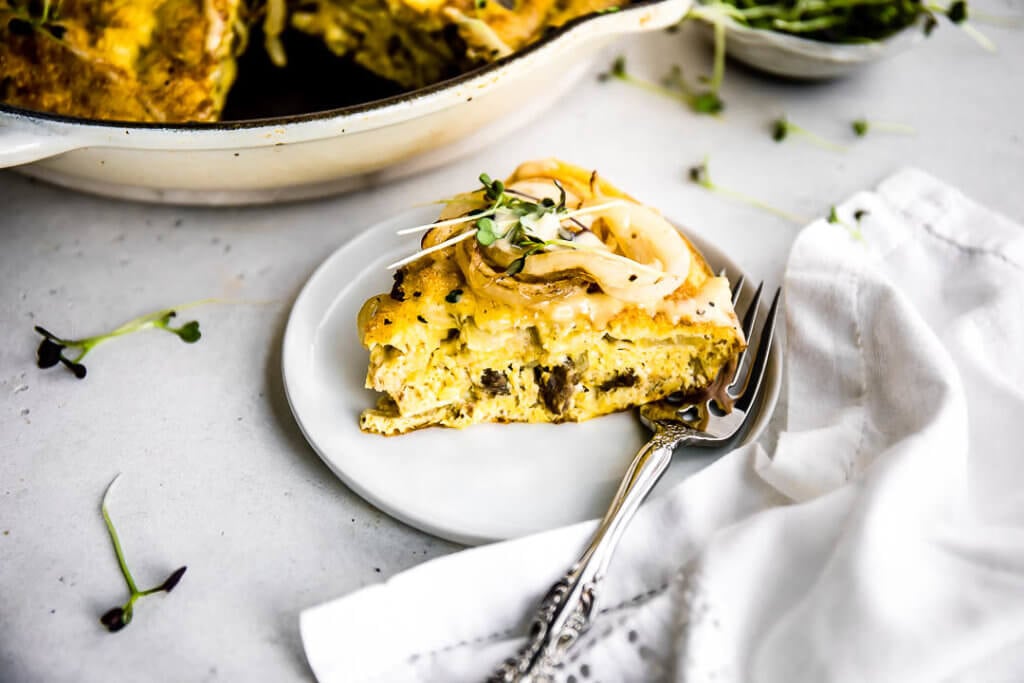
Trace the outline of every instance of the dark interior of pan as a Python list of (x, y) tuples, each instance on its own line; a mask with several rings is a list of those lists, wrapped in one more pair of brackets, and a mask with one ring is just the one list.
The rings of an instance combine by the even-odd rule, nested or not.
[(222, 121), (238, 121), (321, 112), (389, 97), (404, 92), (398, 85), (375, 75), (346, 58), (340, 58), (329, 51), (321, 39), (288, 29), (281, 37), (288, 59), (287, 66), (279, 67), (272, 64), (263, 46), (263, 33), (254, 27), (246, 51), (238, 60), (238, 76), (230, 91), (222, 117)]

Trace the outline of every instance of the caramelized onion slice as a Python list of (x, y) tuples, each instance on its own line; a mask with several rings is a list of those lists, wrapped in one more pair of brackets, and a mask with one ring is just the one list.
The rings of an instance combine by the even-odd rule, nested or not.
[[(568, 297), (585, 293), (593, 281), (579, 273), (560, 273), (558, 277), (548, 278), (536, 281), (527, 281), (521, 278), (505, 275), (504, 269), (496, 270), (484, 255), (484, 249), (474, 239), (456, 245), (455, 258), (471, 289), (475, 292), (491, 299), (512, 305), (531, 305), (559, 298)], [(526, 262), (528, 264), (533, 257), (529, 257)]]
[[(691, 257), (686, 241), (675, 228), (658, 213), (619, 194), (621, 202), (595, 212), (592, 221), (594, 232), (604, 239), (605, 247), (564, 248), (536, 253), (527, 258), (523, 270), (516, 276), (507, 276), (504, 271), (516, 255), (503, 251), (500, 244), (484, 248), (473, 238), (453, 246), (456, 260), (470, 287), (477, 293), (509, 304), (526, 305), (584, 293), (595, 283), (605, 293), (624, 302), (648, 303), (665, 297), (682, 285), (690, 271)], [(511, 187), (538, 198), (551, 197), (558, 192), (547, 176), (531, 177), (521, 169)], [(458, 201), (448, 205), (439, 217), (443, 220), (465, 214), (484, 205), (478, 192), (461, 196)], [(463, 224), (435, 228), (424, 235), (422, 246), (428, 248), (474, 227), (472, 220)], [(570, 206), (583, 199), (583, 207), (609, 202), (602, 193), (593, 194), (579, 182), (570, 182)]]
[(604, 228), (614, 239), (619, 254), (602, 248), (568, 249), (539, 253), (527, 258), (523, 274), (534, 278), (557, 277), (559, 273), (573, 272), (584, 273), (595, 281), (606, 294), (626, 302), (645, 303), (665, 297), (681, 285), (689, 272), (690, 252), (677, 230), (655, 211), (641, 205), (623, 202), (603, 210), (599, 215)]

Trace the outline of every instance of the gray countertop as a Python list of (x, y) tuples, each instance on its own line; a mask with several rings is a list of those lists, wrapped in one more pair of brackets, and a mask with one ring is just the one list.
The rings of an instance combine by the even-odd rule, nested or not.
[[(987, 54), (959, 31), (945, 26), (911, 51), (835, 83), (799, 84), (768, 79), (730, 63), (724, 89), (727, 110), (720, 119), (696, 116), (675, 103), (627, 86), (586, 79), (540, 121), (474, 156), (413, 179), (329, 200), (263, 208), (201, 209), (141, 205), (88, 197), (0, 172), (0, 629), (0, 681), (311, 680), (298, 635), (299, 610), (378, 581), (459, 547), (398, 523), (371, 507), (338, 481), (305, 442), (288, 409), (279, 369), (281, 338), (292, 301), (316, 265), (363, 228), (412, 205), (471, 187), (480, 171), (502, 176), (522, 160), (553, 155), (602, 171), (606, 177), (723, 248), (750, 272), (777, 283), (799, 225), (710, 193), (686, 181), (686, 169), (709, 154), (714, 181), (809, 218), (906, 165), (918, 166), (1013, 219), (1024, 220), (1024, 33), (984, 27), (1001, 51)], [(35, 368), (36, 323), (66, 335), (96, 334), (139, 314), (209, 296), (232, 302), (195, 308), (204, 336), (194, 347), (156, 330), (125, 338), (93, 352), (82, 382), (63, 370)], [(114, 636), (99, 626), (98, 616), (127, 597), (98, 507), (103, 490), (116, 473), (123, 473), (110, 509), (138, 583), (153, 586), (182, 563), (189, 569), (174, 595), (143, 598), (131, 625)], [(708, 67), (708, 50), (687, 32), (641, 37), (621, 44), (632, 72), (655, 79), (678, 62), (692, 75)], [(777, 145), (768, 134), (769, 120), (781, 114), (850, 148), (841, 153), (822, 150), (796, 137)], [(853, 137), (848, 123), (858, 116), (911, 123), (918, 134)], [(1022, 12), (1024, 5), (994, 0), (985, 7), (994, 13)]]

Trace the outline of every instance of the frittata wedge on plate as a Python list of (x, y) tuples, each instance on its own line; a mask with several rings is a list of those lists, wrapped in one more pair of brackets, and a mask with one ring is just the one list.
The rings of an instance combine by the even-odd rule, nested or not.
[(382, 394), (376, 407), (366, 410), (360, 417), (363, 430), (389, 436), (432, 425), (462, 427), (479, 422), (575, 422), (663, 398), (675, 392), (705, 392), (745, 346), (726, 279), (715, 275), (703, 258), (682, 234), (651, 208), (643, 206), (593, 173), (555, 160), (525, 163), (504, 184), (482, 176), (483, 189), (454, 198), (424, 235), (420, 251), (399, 262), (391, 292), (372, 297), (362, 307), (357, 322), (363, 345), (370, 351), (366, 386)]

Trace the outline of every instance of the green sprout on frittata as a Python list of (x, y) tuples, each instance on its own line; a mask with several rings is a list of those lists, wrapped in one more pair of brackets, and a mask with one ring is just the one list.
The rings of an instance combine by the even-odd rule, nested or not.
[[(502, 181), (494, 179), (482, 172), (478, 178), (482, 186), (480, 193), (486, 205), (461, 216), (398, 231), (399, 236), (452, 225), (466, 225), (467, 229), (444, 241), (388, 265), (388, 269), (397, 268), (465, 240), (473, 238), (483, 247), (491, 246), (499, 240), (504, 240), (508, 246), (521, 250), (521, 254), (506, 267), (505, 274), (511, 276), (521, 272), (528, 257), (552, 247), (579, 248), (572, 240), (575, 232), (560, 228), (557, 239), (544, 239), (536, 234), (535, 228), (546, 215), (554, 215), (561, 221), (569, 220), (576, 222), (575, 217), (620, 204), (620, 200), (613, 200), (602, 204), (571, 210), (566, 206), (567, 196), (564, 188), (558, 180), (552, 181), (559, 193), (558, 202), (549, 197), (539, 199), (507, 188)], [(577, 223), (581, 230), (586, 228)]]
[(8, 31), (13, 35), (27, 37), (38, 31), (58, 40), (62, 39), (66, 32), (66, 27), (59, 23), (62, 0), (55, 2), (51, 0), (9, 0), (7, 9), (0, 7), (0, 22), (5, 23)]

